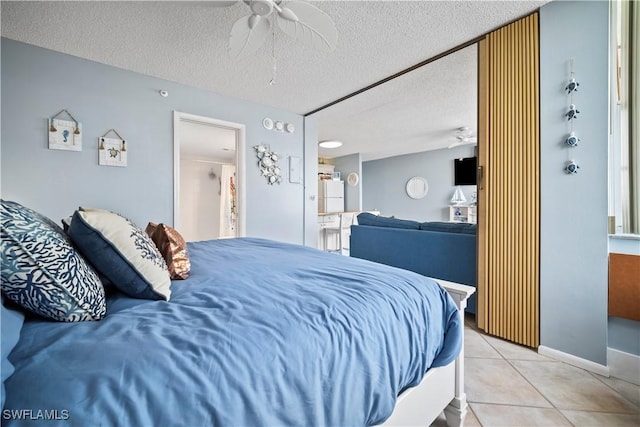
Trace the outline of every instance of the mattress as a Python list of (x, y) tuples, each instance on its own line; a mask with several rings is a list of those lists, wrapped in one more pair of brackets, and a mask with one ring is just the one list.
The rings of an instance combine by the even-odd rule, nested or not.
[[(170, 426), (251, 425), (371, 425), (383, 422), (393, 410), (397, 396), (408, 387), (418, 384), (429, 368), (449, 364), (460, 351), (462, 327), (455, 305), (447, 293), (433, 280), (408, 271), (301, 246), (254, 238), (243, 238), (190, 243), (188, 247), (192, 265), (189, 279), (171, 282), (171, 301), (139, 300), (115, 292), (108, 296), (107, 314), (104, 320), (74, 323), (51, 322), (31, 316), (25, 321), (19, 342), (9, 357), (16, 370), (6, 382), (7, 398), (3, 413), (3, 425), (23, 425), (25, 419), (41, 416), (37, 425)], [(8, 417), (6, 411), (25, 411)]]

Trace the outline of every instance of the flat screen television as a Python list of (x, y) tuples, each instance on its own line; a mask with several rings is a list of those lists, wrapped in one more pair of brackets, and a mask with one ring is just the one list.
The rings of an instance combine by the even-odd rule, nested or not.
[(477, 167), (477, 157), (470, 157), (468, 158), (454, 159), (454, 185), (476, 185)]

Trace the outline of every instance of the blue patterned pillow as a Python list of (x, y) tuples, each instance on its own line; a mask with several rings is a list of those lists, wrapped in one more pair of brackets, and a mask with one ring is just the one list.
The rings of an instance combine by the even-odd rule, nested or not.
[(99, 209), (90, 209), (80, 208), (73, 216), (68, 231), (69, 236), (78, 249), (92, 264), (95, 268), (123, 293), (136, 298), (161, 300), (169, 300), (171, 280), (165, 260), (150, 237), (142, 230), (129, 220), (119, 214)]
[(7, 297), (21, 306), (44, 317), (59, 321), (101, 320), (106, 315), (106, 302), (103, 286), (94, 270), (78, 253), (62, 230), (53, 222), (34, 211), (14, 202), (1, 200), (1, 286), (2, 291)]

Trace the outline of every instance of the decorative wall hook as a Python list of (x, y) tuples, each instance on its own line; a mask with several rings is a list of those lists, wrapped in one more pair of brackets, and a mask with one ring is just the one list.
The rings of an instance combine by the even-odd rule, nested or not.
[(575, 147), (579, 144), (580, 140), (575, 134), (576, 133), (572, 131), (567, 137), (565, 140), (565, 143), (571, 147)]
[[(77, 151), (81, 151), (82, 149), (81, 123), (74, 118), (68, 110), (63, 109), (48, 120), (49, 148), (54, 149)], [(65, 114), (72, 120), (63, 120), (58, 118), (61, 114)]]
[(568, 174), (577, 174), (579, 169), (580, 169), (578, 164), (575, 161), (571, 160), (566, 163), (565, 170), (567, 173)]
[(565, 115), (566, 116), (568, 121), (570, 121), (574, 119), (577, 119), (577, 114), (581, 113), (580, 112), (575, 105), (576, 104), (570, 104), (569, 107), (569, 109)]

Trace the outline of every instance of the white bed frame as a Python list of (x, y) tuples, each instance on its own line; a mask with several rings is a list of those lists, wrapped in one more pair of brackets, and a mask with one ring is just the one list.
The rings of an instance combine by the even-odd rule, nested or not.
[(456, 359), (447, 366), (430, 369), (418, 385), (405, 391), (399, 396), (393, 414), (381, 425), (386, 426), (429, 426), (444, 411), (448, 427), (462, 427), (467, 411), (466, 395), (464, 391), (464, 310), (467, 305), (467, 299), (476, 291), (473, 287), (437, 279), (435, 279), (443, 288), (447, 290), (457, 306), (461, 322), (463, 326), (462, 345), (460, 353)]

